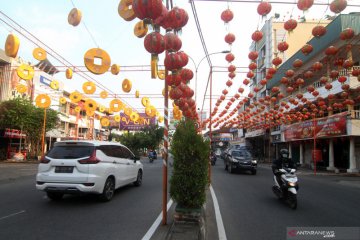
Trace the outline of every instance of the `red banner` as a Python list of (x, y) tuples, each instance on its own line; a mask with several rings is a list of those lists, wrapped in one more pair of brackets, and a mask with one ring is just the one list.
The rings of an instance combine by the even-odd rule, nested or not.
[(297, 140), (313, 138), (315, 135), (315, 138), (328, 137), (333, 136), (346, 135), (346, 119), (347, 111), (342, 113), (336, 114), (328, 117), (311, 120), (286, 126), (285, 125), (284, 132), (285, 141)]

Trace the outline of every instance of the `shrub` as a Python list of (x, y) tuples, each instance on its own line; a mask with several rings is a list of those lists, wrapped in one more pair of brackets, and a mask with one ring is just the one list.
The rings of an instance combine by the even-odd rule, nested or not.
[(173, 174), (170, 181), (170, 195), (180, 206), (188, 208), (200, 208), (205, 202), (206, 198), (205, 189), (208, 182), (207, 182), (210, 147), (208, 142), (204, 140), (201, 135), (197, 134), (194, 122), (190, 120), (186, 120), (180, 122), (175, 131), (171, 146), (171, 150), (174, 160)]

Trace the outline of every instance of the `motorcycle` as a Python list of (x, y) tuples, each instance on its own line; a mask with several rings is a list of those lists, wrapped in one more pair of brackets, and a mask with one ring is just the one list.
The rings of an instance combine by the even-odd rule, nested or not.
[(154, 160), (157, 159), (157, 156), (155, 152), (151, 151), (150, 153), (149, 151), (148, 158), (150, 163), (153, 163)]
[(275, 184), (272, 188), (273, 191), (276, 196), (280, 199), (286, 202), (290, 207), (291, 208), (295, 210), (297, 207), (297, 192), (299, 188), (298, 183), (298, 179), (295, 173), (297, 169), (285, 168), (281, 168), (283, 169), (279, 169), (279, 171), (281, 182), (278, 182), (277, 176), (275, 174), (274, 176), (274, 180)]
[(214, 166), (216, 164), (216, 160), (217, 160), (215, 155), (212, 155), (210, 161), (211, 161), (211, 165)]

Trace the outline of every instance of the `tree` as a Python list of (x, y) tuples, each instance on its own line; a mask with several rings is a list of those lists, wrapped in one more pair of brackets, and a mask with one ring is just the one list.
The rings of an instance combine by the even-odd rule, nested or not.
[[(10, 100), (0, 103), (0, 128), (10, 128), (22, 130), (26, 135), (26, 140), (30, 145), (30, 150), (29, 154), (30, 158), (35, 158), (39, 155), (40, 149), (40, 145), (42, 134), (43, 128), (44, 114), (45, 110), (40, 108), (35, 107), (30, 101), (25, 99), (19, 98), (14, 99)], [(55, 128), (58, 122), (58, 112), (51, 109), (46, 109), (46, 119), (45, 132), (54, 128)]]
[(207, 179), (209, 160), (210, 149), (209, 142), (203, 139), (202, 135), (197, 134), (197, 132), (194, 121), (190, 120), (184, 120), (179, 123), (174, 134), (171, 146), (171, 150), (174, 160), (174, 165), (173, 174), (170, 181), (170, 195), (178, 204), (178, 206), (188, 208), (200, 208), (206, 199), (205, 189), (207, 184)]

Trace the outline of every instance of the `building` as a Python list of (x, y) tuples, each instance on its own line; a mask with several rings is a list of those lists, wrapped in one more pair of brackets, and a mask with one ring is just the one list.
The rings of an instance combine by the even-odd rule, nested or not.
[[(266, 88), (276, 100), (271, 105), (274, 110), (270, 121), (271, 145), (276, 149), (283, 147), (288, 147), (294, 160), (311, 167), (321, 167), (336, 171), (343, 170), (350, 172), (358, 172), (360, 167), (360, 117), (359, 78), (360, 64), (359, 44), (360, 36), (360, 14), (355, 13), (344, 15), (339, 15), (330, 23), (326, 27), (326, 34), (320, 37), (313, 37), (308, 43), (313, 47), (313, 51), (307, 54), (299, 50), (278, 68), (277, 72), (267, 84)], [(287, 74), (289, 69), (293, 70), (294, 75), (290, 78)], [(298, 68), (294, 62), (302, 61), (302, 65)], [(280, 93), (285, 97), (281, 99), (278, 97)], [(275, 86), (280, 91), (272, 91)]]
[[(277, 57), (281, 58), (283, 63), (293, 56), (312, 36), (311, 31), (314, 26), (321, 25), (325, 26), (331, 21), (327, 20), (324, 20), (320, 22), (318, 20), (306, 21), (299, 21), (295, 30), (291, 32), (286, 31), (284, 28), (284, 21), (279, 21), (273, 17), (266, 21), (260, 31), (262, 32), (263, 36), (261, 40), (257, 42), (253, 41), (250, 47), (250, 52), (258, 51), (258, 56), (255, 62), (257, 67), (252, 71), (250, 70), (253, 74), (247, 75), (250, 79), (250, 91), (255, 95), (252, 99), (246, 103), (245, 107), (247, 107), (260, 99), (263, 99), (270, 94), (269, 89), (266, 88), (266, 83), (274, 75), (268, 71), (271, 69), (275, 69), (272, 60)], [(259, 155), (266, 157), (264, 158), (270, 160), (276, 157), (277, 149), (273, 149), (273, 145), (274, 139), (270, 139), (270, 133), (269, 129), (253, 129), (243, 129), (243, 135), (246, 140), (238, 140), (246, 145), (250, 145), (253, 149), (258, 149)], [(285, 52), (279, 52), (277, 47), (279, 42), (285, 42), (290, 46)], [(262, 124), (267, 124), (269, 120), (265, 118)], [(265, 111), (269, 111), (269, 106), (266, 106)]]

